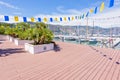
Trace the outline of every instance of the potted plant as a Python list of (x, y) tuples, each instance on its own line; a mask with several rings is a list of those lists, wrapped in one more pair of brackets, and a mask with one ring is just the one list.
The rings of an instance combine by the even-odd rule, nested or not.
[(2, 34), (3, 35), (5, 31), (5, 30), (4, 26), (0, 26), (0, 34)]
[(7, 27), (6, 26), (5, 33), (7, 36), (8, 34), (7, 39), (11, 41), (9, 42), (14, 42), (15, 33), (13, 28), (9, 27)]
[(18, 23), (16, 26), (16, 27), (18, 31), (16, 32), (17, 38), (16, 37), (14, 41), (16, 45), (24, 45), (26, 43), (32, 42), (30, 36), (29, 38), (29, 33), (30, 33), (32, 29), (31, 29), (29, 24), (27, 23), (25, 23), (21, 22), (23, 23)]
[(5, 39), (4, 36), (5, 30), (4, 26), (0, 26), (0, 36)]
[(53, 38), (53, 34), (52, 31), (51, 31), (48, 29), (46, 24), (42, 23), (36, 23), (35, 26), (35, 28), (33, 28), (30, 34), (31, 39), (35, 42), (31, 43), (25, 43), (25, 50), (28, 51), (33, 54), (42, 52), (46, 51), (51, 50), (54, 48), (54, 44), (52, 42)]
[(17, 37), (14, 41), (16, 45), (24, 45), (25, 43), (29, 43), (33, 42), (29, 35), (31, 33), (32, 29), (30, 28), (25, 31), (18, 31), (18, 39)]

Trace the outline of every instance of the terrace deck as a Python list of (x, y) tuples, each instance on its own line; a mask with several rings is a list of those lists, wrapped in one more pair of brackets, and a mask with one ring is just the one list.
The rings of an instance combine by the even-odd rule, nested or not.
[[(17, 46), (13, 43), (6, 40), (0, 43), (0, 52), (1, 54), (5, 53), (9, 53), (9, 55), (4, 57), (1, 56), (0, 59), (0, 80), (120, 80), (120, 50), (116, 50), (108, 48), (91, 47), (89, 46), (73, 44), (58, 42), (57, 43), (60, 47), (61, 48), (60, 51), (50, 51), (38, 54), (33, 55), (28, 53), (24, 51), (24, 46)], [(2, 38), (2, 37), (0, 38), (1, 40)]]

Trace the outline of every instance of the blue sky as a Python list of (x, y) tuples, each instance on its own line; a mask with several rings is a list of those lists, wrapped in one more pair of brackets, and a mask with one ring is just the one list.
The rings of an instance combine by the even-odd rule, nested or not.
[[(78, 15), (80, 16), (87, 13), (90, 9), (94, 9), (96, 7), (100, 7), (101, 3), (104, 2), (105, 4), (105, 8), (103, 12), (101, 13), (100, 14), (99, 10), (97, 14), (90, 14), (89, 18), (90, 17), (95, 19), (96, 18), (104, 18), (111, 17), (120, 16), (120, 0), (114, 0), (115, 2), (114, 6), (112, 8), (108, 8), (110, 0), (0, 0), (0, 21), (4, 21), (4, 15), (11, 16), (10, 20), (11, 22), (15, 22), (13, 17), (16, 16), (17, 16), (21, 17), (20, 21), (24, 20), (21, 18), (24, 17), (28, 17), (30, 22), (30, 17), (35, 17), (35, 18), (39, 17), (43, 18), (44, 17), (50, 18), (51, 17), (61, 17), (74, 16)], [(107, 26), (111, 27), (111, 25), (118, 25), (120, 28), (120, 17), (119, 19), (113, 20), (101, 20), (95, 21), (95, 25), (100, 26), (100, 25), (105, 27)], [(82, 19), (82, 20), (71, 21), (65, 22), (64, 21), (60, 22), (52, 22), (53, 24), (68, 25), (86, 25), (86, 19)], [(89, 25), (91, 26), (93, 22), (94, 21), (89, 19)]]
[(79, 12), (85, 9), (94, 7), (99, 6), (100, 6), (100, 5), (103, 1), (105, 2), (110, 0), (0, 0), (0, 14), (5, 15), (14, 15), (25, 16), (30, 17), (35, 16), (40, 14), (49, 15), (55, 15), (60, 14), (60, 15), (64, 14), (62, 15), (67, 14), (79, 14)]

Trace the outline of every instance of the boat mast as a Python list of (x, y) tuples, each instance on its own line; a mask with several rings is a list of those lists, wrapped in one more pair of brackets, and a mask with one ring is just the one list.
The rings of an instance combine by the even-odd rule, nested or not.
[(87, 20), (86, 31), (86, 41), (88, 37), (88, 18), (87, 16)]

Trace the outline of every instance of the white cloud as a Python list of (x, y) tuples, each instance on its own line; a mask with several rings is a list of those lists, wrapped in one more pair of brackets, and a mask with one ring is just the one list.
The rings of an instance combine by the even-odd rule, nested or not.
[(94, 19), (95, 23), (96, 26), (109, 27), (120, 27), (120, 17), (117, 16), (120, 16), (120, 7), (112, 7), (114, 8), (109, 8), (104, 11), (101, 13), (100, 12), (90, 17), (91, 18), (92, 18), (90, 21), (90, 22), (94, 21), (92, 19)]
[(2, 5), (9, 8), (16, 9), (20, 9), (18, 7), (8, 3), (1, 1), (0, 0), (0, 5)]
[(118, 6), (120, 5), (120, 0), (115, 0), (115, 5)]
[(59, 13), (66, 14), (80, 14), (82, 12), (80, 10), (72, 9), (66, 9), (62, 6), (58, 6), (56, 9)]
[(18, 15), (22, 15), (22, 13), (20, 12), (15, 12), (12, 14)]

